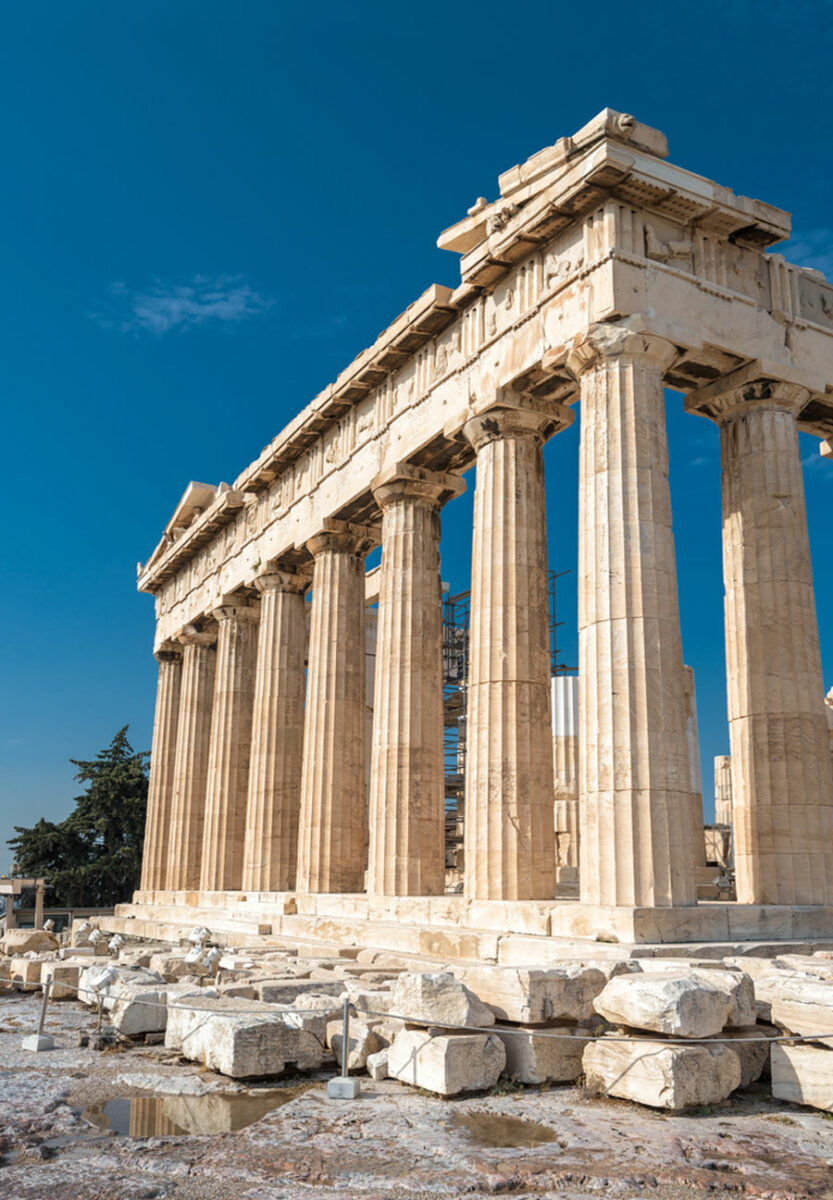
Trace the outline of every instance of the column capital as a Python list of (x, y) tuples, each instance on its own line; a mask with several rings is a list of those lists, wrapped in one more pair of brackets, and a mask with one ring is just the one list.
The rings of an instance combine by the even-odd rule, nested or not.
[(516, 393), (498, 392), (494, 405), (472, 417), (463, 425), (462, 433), (476, 452), (491, 442), (507, 438), (521, 438), (530, 437), (541, 445), (555, 434), (569, 427), (575, 419), (575, 412), (566, 405), (551, 401), (544, 402)]
[(320, 531), (307, 540), (306, 547), (314, 558), (328, 551), (355, 555), (364, 558), (381, 540), (380, 530), (372, 526), (361, 525), (333, 518), (324, 520)]
[(219, 605), (211, 611), (211, 615), (218, 623), (229, 621), (257, 622), (259, 618), (259, 605), (233, 595), (222, 597)]
[(820, 447), (820, 453), (822, 457), (833, 459), (833, 438), (823, 441), (822, 440)]
[(577, 378), (600, 363), (612, 359), (625, 358), (639, 360), (646, 365), (654, 366), (665, 372), (678, 354), (677, 346), (666, 338), (646, 331), (626, 322), (593, 324), (579, 337), (566, 356), (567, 367)]
[(686, 411), (704, 416), (721, 424), (752, 409), (778, 409), (798, 414), (811, 398), (812, 391), (797, 380), (785, 378), (790, 368), (774, 369), (760, 360), (756, 360), (688, 394), (684, 406)]
[(397, 500), (405, 498), (434, 507), (439, 507), (451, 499), (462, 494), (466, 488), (465, 481), (458, 475), (436, 472), (407, 463), (399, 463), (391, 470), (377, 476), (371, 483), (371, 490), (375, 500), (382, 510)]
[(211, 629), (207, 631), (200, 630), (194, 625), (188, 624), (175, 636), (175, 640), (184, 646), (192, 645), (203, 646), (213, 646), (217, 640), (217, 633), (216, 629)]
[(254, 579), (254, 586), (261, 593), (277, 591), (299, 594), (303, 594), (311, 587), (312, 577), (311, 571), (290, 569), (277, 564)]
[(154, 656), (158, 663), (180, 661), (182, 654), (182, 645), (172, 640), (165, 640), (154, 651)]

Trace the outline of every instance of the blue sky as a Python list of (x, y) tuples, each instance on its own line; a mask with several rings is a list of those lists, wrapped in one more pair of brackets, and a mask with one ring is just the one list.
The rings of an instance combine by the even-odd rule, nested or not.
[[(135, 592), (135, 563), (147, 558), (188, 480), (230, 481), (302, 406), (431, 282), (455, 283), (457, 257), (435, 249), (436, 236), (481, 195), (496, 197), (498, 173), (580, 126), (607, 104), (667, 132), (672, 161), (793, 212), (795, 236), (787, 255), (833, 274), (831, 0), (630, 4), (597, 1), (591, 8), (550, 3), (291, 4), (206, 0), (47, 0), (17, 0), (0, 12), (0, 103), (3, 113), (0, 245), (4, 487), (3, 683), (0, 702), (0, 868), (13, 824), (66, 815), (76, 792), (68, 757), (91, 757), (126, 722), (136, 747), (150, 746), (155, 681), (152, 599)], [(704, 770), (709, 797), (712, 755), (726, 751), (717, 431), (669, 397), (669, 433), (685, 656), (697, 671)], [(826, 682), (833, 683), (833, 561), (828, 551), (833, 465), (817, 462), (817, 443), (805, 440), (806, 479)], [(551, 566), (575, 568), (577, 436), (573, 429), (547, 447)], [(445, 511), (444, 575), (456, 590), (467, 586), (471, 494)], [(575, 573), (563, 579), (559, 594), (565, 655), (575, 662)]]

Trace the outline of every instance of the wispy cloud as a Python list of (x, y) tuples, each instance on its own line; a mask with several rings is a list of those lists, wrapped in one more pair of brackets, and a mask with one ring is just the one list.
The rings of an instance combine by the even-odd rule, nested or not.
[(259, 292), (241, 275), (212, 277), (197, 275), (186, 282), (169, 284), (158, 281), (146, 289), (133, 290), (124, 282), (112, 283), (108, 289), (108, 299), (102, 311), (90, 315), (102, 327), (120, 332), (161, 336), (173, 330), (183, 331), (208, 324), (231, 325), (261, 314), (272, 306), (273, 300)]
[(815, 475), (829, 472), (828, 478), (833, 479), (833, 462), (828, 458), (822, 456), (817, 449), (802, 458), (802, 465), (805, 471)]
[(778, 253), (783, 253), (788, 260), (802, 266), (821, 271), (829, 280), (833, 281), (833, 228), (819, 227), (805, 231), (796, 231), (790, 241), (776, 248)]

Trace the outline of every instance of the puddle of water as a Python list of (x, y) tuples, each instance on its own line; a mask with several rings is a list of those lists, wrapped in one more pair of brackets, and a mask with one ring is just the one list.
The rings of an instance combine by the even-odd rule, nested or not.
[(119, 1135), (140, 1138), (165, 1136), (202, 1135), (239, 1131), (297, 1097), (300, 1091), (296, 1087), (260, 1093), (217, 1093), (200, 1096), (165, 1095), (144, 1097), (114, 1098), (88, 1107), (80, 1115), (92, 1126), (103, 1131), (112, 1131)]
[(530, 1148), (543, 1144), (558, 1141), (557, 1134), (551, 1129), (538, 1123), (514, 1117), (480, 1112), (482, 1113), (453, 1114), (449, 1125), (464, 1132), (469, 1140), (481, 1146), (497, 1148)]

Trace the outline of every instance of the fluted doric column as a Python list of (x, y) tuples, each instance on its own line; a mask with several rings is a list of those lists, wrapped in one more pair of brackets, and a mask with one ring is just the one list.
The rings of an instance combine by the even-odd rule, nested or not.
[(732, 784), (733, 839), (738, 901), (759, 904), (833, 904), (833, 788), (797, 422), (797, 415), (811, 395), (799, 386), (770, 377), (760, 364), (754, 363), (689, 395), (686, 407), (718, 421), (721, 437), (726, 645)]
[(230, 600), (212, 611), (218, 626), (217, 661), (213, 701), (200, 885), (202, 891), (240, 890), (242, 884), (243, 860), (254, 691), (254, 677), (259, 614), (257, 606)]
[(372, 542), (366, 530), (338, 521), (329, 521), (326, 528), (307, 543), (314, 560), (304, 733), (297, 877), (296, 887), (299, 892), (314, 893), (362, 892), (367, 852), (367, 811), (365, 761), (365, 603), (364, 558)]
[(580, 494), (579, 503), (579, 600), (581, 900), (591, 905), (686, 906), (696, 902), (683, 662), (669, 485), (663, 373), (676, 351), (668, 343), (615, 325), (594, 326), (568, 359), (581, 384)]
[(382, 557), (379, 592), (369, 814), (368, 891), (383, 895), (424, 895), (443, 894), (445, 877), (445, 851), (441, 593), (439, 548), (441, 503), (465, 490), (463, 479), (406, 465), (398, 466), (392, 476), (374, 481), (372, 492), (382, 512)]
[(686, 710), (686, 728), (689, 764), (690, 790), (690, 815), (695, 868), (707, 867), (704, 829), (705, 825), (702, 794), (702, 774), (700, 764), (699, 728), (697, 709), (695, 674), (693, 668), (686, 665), (684, 669)]
[(202, 632), (189, 625), (177, 638), (183, 647), (179, 713), (177, 725), (172, 810), (165, 889), (172, 890), (191, 890), (199, 888), (213, 696), (216, 661), (216, 628)]
[(166, 643), (154, 654), (159, 664), (154, 722), (141, 881), (142, 891), (167, 889), (168, 853), (172, 818), (174, 777), (182, 668), (182, 647), (174, 643)]
[(306, 630), (304, 594), (310, 583), (309, 576), (278, 568), (255, 579), (261, 600), (257, 655), (242, 886), (244, 890), (281, 891), (294, 889), (296, 876), (304, 714)]
[(732, 825), (732, 794), (731, 771), (731, 756), (715, 756), (714, 761), (715, 820), (716, 824)]
[(555, 864), (546, 521), (542, 446), (547, 437), (572, 423), (573, 412), (553, 402), (543, 411), (521, 405), (518, 397), (517, 406), (498, 405), (467, 422), (463, 432), (477, 453), (474, 510), (465, 793), (465, 893), (469, 898), (508, 900), (552, 898), (555, 893)]
[(578, 703), (579, 681), (577, 676), (558, 675), (552, 678), (553, 721), (553, 738), (556, 856), (556, 865), (573, 868), (579, 867), (578, 760)]

